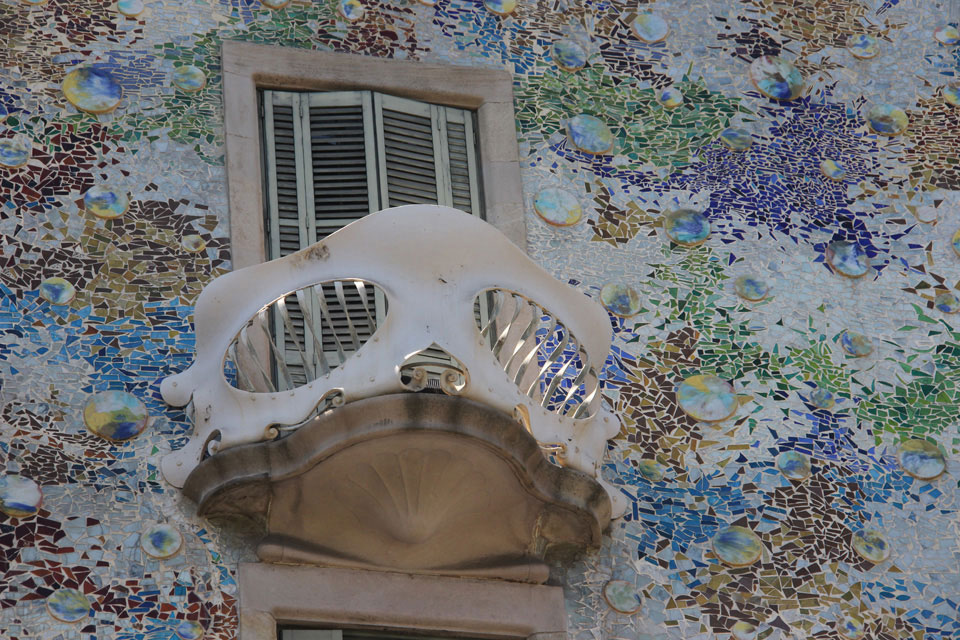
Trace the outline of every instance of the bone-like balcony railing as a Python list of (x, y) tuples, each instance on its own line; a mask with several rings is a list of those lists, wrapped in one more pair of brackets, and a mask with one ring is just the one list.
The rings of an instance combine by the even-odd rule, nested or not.
[(322, 282), (284, 294), (252, 316), (229, 345), (224, 369), (237, 388), (253, 392), (290, 390), (329, 374), (363, 346), (372, 337), (378, 324), (377, 317), (385, 315), (385, 297), (376, 285), (355, 278)]
[(526, 396), (548, 411), (575, 418), (588, 418), (595, 414), (599, 404), (599, 377), (582, 344), (560, 319), (537, 302), (515, 291), (498, 288), (484, 293), (481, 298), (488, 302), (487, 321), (478, 318), (480, 334), (491, 345), (492, 353), (507, 374)]
[[(607, 440), (617, 434), (618, 423), (601, 404), (596, 368), (603, 365), (610, 345), (611, 328), (606, 312), (596, 303), (542, 270), (495, 228), (473, 216), (447, 207), (416, 205), (384, 210), (348, 225), (323, 241), (292, 255), (220, 276), (208, 285), (199, 298), (195, 314), (198, 356), (190, 368), (163, 381), (160, 392), (171, 406), (193, 405), (194, 430), (186, 446), (164, 457), (162, 467), (166, 480), (179, 487), (203, 457), (238, 445), (271, 440), (328, 410), (357, 400), (406, 391), (435, 390), (486, 404), (516, 417), (558, 462), (597, 477)], [(619, 493), (608, 487), (617, 515), (626, 508)]]

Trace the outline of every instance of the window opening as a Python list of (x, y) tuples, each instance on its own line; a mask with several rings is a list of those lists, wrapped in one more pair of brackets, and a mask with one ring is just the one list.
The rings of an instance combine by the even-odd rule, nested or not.
[[(413, 204), (436, 204), (454, 207), (483, 218), (476, 141), (475, 114), (468, 110), (416, 101), (371, 91), (317, 92), (309, 93), (265, 90), (260, 95), (264, 164), (266, 251), (268, 260), (283, 257), (316, 243), (345, 225), (383, 208)], [(321, 318), (321, 307), (344, 307), (346, 312), (333, 318), (333, 330), (340, 338), (350, 335), (349, 324), (356, 312), (361, 347), (370, 338), (387, 313), (387, 301), (379, 288), (371, 286), (366, 289), (367, 300), (360, 300), (355, 289), (346, 289), (346, 304), (338, 304), (335, 292), (314, 286), (305, 296), (287, 297), (285, 318), (272, 311), (270, 322), (273, 337), (283, 336), (285, 364), (273, 367), (272, 375), (278, 391), (289, 387), (288, 377), (296, 387), (312, 379), (310, 373), (322, 368), (304, 366), (296, 344), (305, 344), (306, 318)], [(424, 359), (446, 365), (450, 359), (440, 350), (426, 349)], [(325, 348), (333, 343), (329, 326), (315, 327)], [(363, 307), (376, 309), (374, 326), (364, 321)], [(337, 362), (336, 354), (328, 353), (327, 360)], [(484, 307), (476, 311), (486, 320)]]
[[(452, 640), (451, 637), (428, 636), (416, 634), (400, 634), (385, 632), (371, 632), (359, 630), (325, 630), (294, 628), (280, 628), (279, 640)], [(458, 640), (478, 640), (457, 636)]]

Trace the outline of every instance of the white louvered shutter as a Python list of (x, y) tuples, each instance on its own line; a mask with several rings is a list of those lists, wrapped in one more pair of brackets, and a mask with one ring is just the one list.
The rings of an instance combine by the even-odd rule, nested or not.
[[(473, 117), (469, 111), (368, 92), (303, 93), (267, 91), (263, 93), (264, 149), (267, 187), (268, 259), (282, 257), (306, 247), (367, 214), (384, 208), (412, 204), (443, 204), (482, 216)], [(338, 337), (344, 346), (352, 343), (348, 314), (363, 343), (376, 328), (369, 326), (360, 296), (352, 287), (344, 287), (346, 314), (332, 285), (324, 288), (324, 298)], [(298, 345), (280, 318), (274, 320), (276, 335), (284, 335), (288, 366), (294, 385), (306, 382), (309, 374), (299, 364)], [(304, 314), (293, 296), (285, 302), (300, 348), (309, 349), (310, 340), (304, 340)], [(386, 303), (369, 287), (367, 303), (382, 319)], [(328, 329), (321, 333), (324, 352), (330, 356), (336, 353), (335, 340)], [(309, 311), (312, 318), (319, 318), (320, 300), (313, 299)]]
[[(376, 143), (373, 132), (372, 98), (368, 92), (302, 93), (265, 91), (263, 95), (265, 158), (267, 183), (268, 259), (274, 259), (288, 255), (319, 241), (349, 223), (380, 209), (376, 180)], [(339, 291), (332, 285), (323, 287), (323, 301), (319, 299), (319, 291), (307, 293), (308, 315), (312, 319), (327, 359), (335, 364), (337, 349), (334, 333), (348, 352), (353, 345), (348, 313), (361, 343), (366, 341), (376, 328), (368, 322), (360, 295), (353, 286), (345, 286)], [(288, 296), (285, 302), (289, 317), (288, 323), (277, 313), (273, 323), (275, 335), (283, 335), (286, 368), (291, 380), (286, 381), (282, 371), (274, 373), (281, 387), (298, 386), (313, 377), (302, 365), (301, 349), (314, 364), (318, 360), (313, 340), (306, 335), (304, 310), (296, 296)], [(324, 309), (328, 310), (334, 328), (331, 332), (326, 323), (316, 327)], [(375, 308), (374, 290), (366, 290), (368, 308)]]
[(449, 205), (453, 207), (475, 215), (482, 215), (477, 177), (479, 172), (475, 147), (475, 134), (472, 113), (459, 109), (445, 108), (443, 113), (447, 155), (445, 161), (449, 168), (451, 196)]
[[(409, 204), (437, 204), (456, 207), (476, 215), (481, 215), (476, 176), (476, 160), (471, 112), (460, 109), (430, 104), (383, 94), (374, 94), (374, 105), (378, 143), (378, 168), (381, 201), (391, 207)], [(450, 362), (443, 352), (430, 348), (423, 355), (424, 361)], [(487, 305), (482, 303), (479, 313), (485, 318)]]
[(451, 206), (482, 217), (478, 190), (476, 154), (472, 113), (466, 110), (424, 103), (382, 94), (374, 94), (374, 105), (378, 143), (378, 170), (381, 202), (390, 207), (408, 204), (437, 204)]

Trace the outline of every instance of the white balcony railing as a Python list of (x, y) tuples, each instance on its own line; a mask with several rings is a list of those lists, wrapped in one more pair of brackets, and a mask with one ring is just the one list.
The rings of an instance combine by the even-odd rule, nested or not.
[[(204, 457), (234, 446), (276, 439), (326, 411), (357, 400), (406, 391), (432, 390), (473, 400), (511, 414), (526, 427), (556, 463), (597, 476), (607, 440), (617, 434), (618, 423), (601, 404), (597, 368), (604, 364), (612, 335), (607, 313), (593, 301), (546, 273), (493, 227), (471, 215), (444, 207), (417, 205), (385, 210), (356, 221), (315, 245), (285, 258), (231, 272), (209, 283), (196, 307), (197, 358), (191, 367), (162, 381), (163, 398), (174, 407), (192, 404), (194, 430), (187, 445), (163, 459), (166, 480), (179, 487)], [(624, 511), (622, 500), (609, 488), (616, 516)]]

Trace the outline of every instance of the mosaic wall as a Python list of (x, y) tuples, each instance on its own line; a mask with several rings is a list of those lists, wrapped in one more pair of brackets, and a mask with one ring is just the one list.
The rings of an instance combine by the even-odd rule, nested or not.
[(630, 499), (631, 511), (614, 525), (602, 550), (564, 572), (572, 638), (960, 638), (960, 343), (960, 130), (960, 39), (941, 2), (893, 0), (484, 0), (181, 0), (0, 0), (0, 229), (3, 257), (0, 272), (0, 638), (229, 639), (237, 627), (235, 567), (250, 546), (207, 524), (158, 474), (158, 459), (186, 442), (187, 418), (160, 400), (158, 381), (192, 359), (191, 306), (205, 283), (230, 267), (225, 195), (219, 43), (225, 39), (512, 70), (531, 255), (550, 271), (608, 305), (616, 334), (603, 388), (623, 423), (603, 473)]

